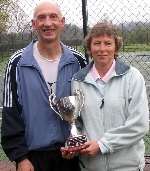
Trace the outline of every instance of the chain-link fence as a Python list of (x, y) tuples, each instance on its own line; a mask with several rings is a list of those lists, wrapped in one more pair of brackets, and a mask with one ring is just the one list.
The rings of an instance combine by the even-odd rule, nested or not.
[[(120, 58), (128, 63), (130, 63), (139, 69), (143, 75), (145, 79), (147, 88), (147, 92), (150, 106), (150, 39), (150, 1), (146, 0), (113, 0), (109, 1), (105, 0), (78, 0), (74, 1), (66, 0), (55, 0), (60, 6), (66, 19), (66, 24), (64, 33), (62, 36), (62, 41), (68, 45), (73, 46), (84, 53), (82, 44), (84, 36), (85, 36), (90, 28), (97, 22), (103, 20), (110, 20), (119, 27), (120, 34), (123, 38), (123, 46), (120, 53)], [(3, 82), (4, 70), (8, 57), (15, 51), (23, 47), (29, 43), (34, 37), (31, 26), (32, 13), (34, 8), (39, 1), (40, 0), (2, 0), (0, 3), (0, 108), (2, 105), (2, 98)], [(150, 140), (147, 136), (145, 141), (150, 144)], [(147, 148), (147, 153), (150, 152), (150, 148)]]

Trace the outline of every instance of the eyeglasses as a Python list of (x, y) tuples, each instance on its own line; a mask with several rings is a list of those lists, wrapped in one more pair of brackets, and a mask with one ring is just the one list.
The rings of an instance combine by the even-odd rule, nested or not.
[(47, 18), (51, 20), (52, 21), (58, 21), (60, 17), (58, 14), (53, 13), (51, 14), (42, 14), (38, 15), (35, 19), (41, 21), (43, 21), (47, 19)]

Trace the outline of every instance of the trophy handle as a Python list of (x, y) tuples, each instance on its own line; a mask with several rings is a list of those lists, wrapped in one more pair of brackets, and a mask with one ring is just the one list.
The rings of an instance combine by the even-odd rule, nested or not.
[(84, 100), (85, 102), (84, 95), (78, 88), (76, 91), (75, 89), (74, 96), (75, 94), (79, 102), (80, 107), (79, 105), (78, 116), (76, 117), (80, 116), (81, 111), (84, 105)]
[(55, 104), (56, 96), (53, 92), (49, 97), (49, 99), (50, 107), (51, 107), (54, 112), (55, 110), (55, 113), (59, 115), (62, 120), (63, 120), (63, 118), (59, 112), (52, 106), (57, 104)]

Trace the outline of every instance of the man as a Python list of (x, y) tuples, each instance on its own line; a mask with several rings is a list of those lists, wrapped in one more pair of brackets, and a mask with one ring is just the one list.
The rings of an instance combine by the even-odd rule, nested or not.
[(72, 170), (76, 171), (80, 170), (78, 164), (78, 159), (76, 158), (69, 160), (63, 159), (61, 155), (60, 148), (65, 142), (70, 133), (69, 124), (63, 120), (50, 108), (48, 99), (50, 94), (54, 92), (57, 98), (71, 95), (71, 81), (73, 74), (77, 72), (81, 68), (85, 66), (85, 61), (79, 53), (71, 49), (68, 49), (60, 40), (60, 35), (64, 27), (65, 21), (57, 4), (54, 4), (50, 2), (42, 2), (35, 8), (32, 23), (33, 29), (37, 32), (38, 40), (30, 43), (27, 47), (16, 52), (10, 59), (7, 66), (4, 84), (4, 98), (2, 118), (2, 146), (5, 152), (11, 161), (16, 161), (17, 165), (17, 171), (68, 171)]

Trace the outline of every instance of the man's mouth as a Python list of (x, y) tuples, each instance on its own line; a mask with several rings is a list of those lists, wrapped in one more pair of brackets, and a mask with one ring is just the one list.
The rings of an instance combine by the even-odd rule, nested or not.
[(43, 29), (44, 32), (50, 32), (48, 33), (54, 32), (54, 29)]

